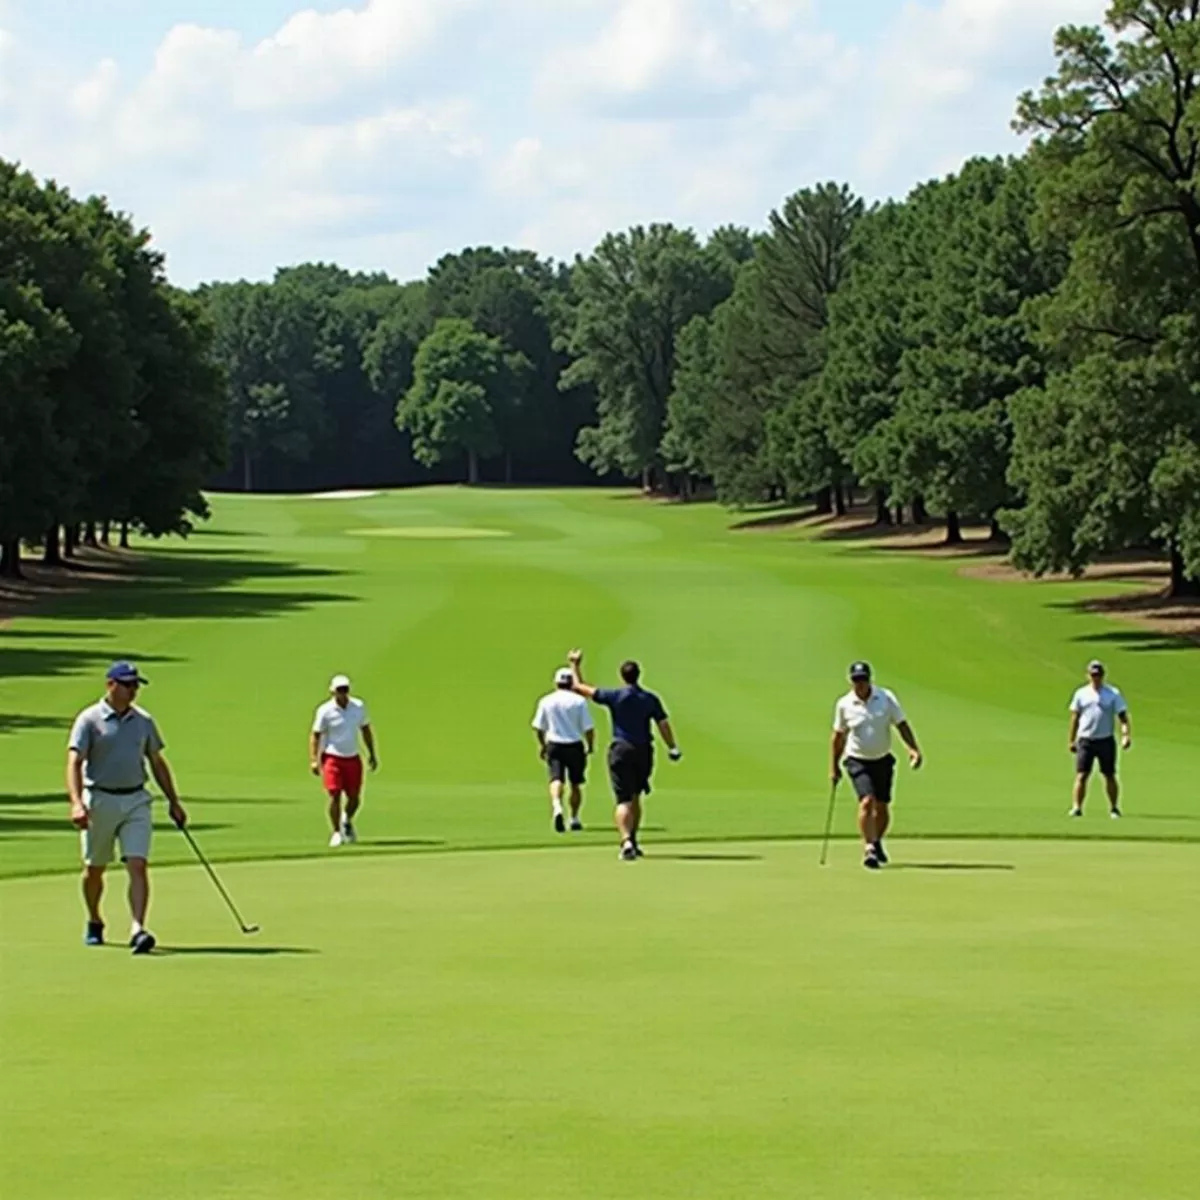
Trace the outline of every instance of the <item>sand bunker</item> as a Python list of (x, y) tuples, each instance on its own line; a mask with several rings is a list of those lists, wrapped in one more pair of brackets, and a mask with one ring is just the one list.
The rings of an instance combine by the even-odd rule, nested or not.
[(374, 498), (382, 494), (376, 490), (357, 490), (352, 489), (311, 494), (305, 498), (321, 500), (348, 500)]
[(366, 537), (395, 538), (417, 540), (459, 540), (503, 538), (511, 536), (510, 531), (504, 530), (472, 527), (414, 526), (398, 526), (394, 527), (375, 527), (348, 531), (349, 536)]

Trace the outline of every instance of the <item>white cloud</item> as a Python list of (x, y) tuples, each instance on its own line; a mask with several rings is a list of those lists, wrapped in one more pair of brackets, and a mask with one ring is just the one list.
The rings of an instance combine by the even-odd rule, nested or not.
[(72, 46), (73, 68), (60, 42), (69, 29), (18, 42), (0, 0), (0, 151), (82, 192), (99, 189), (153, 228), (181, 283), (212, 276), (268, 275), (277, 263), (319, 258), (414, 275), (443, 252), (476, 242), (521, 243), (563, 258), (588, 249), (605, 231), (637, 222), (671, 220), (705, 229), (731, 221), (758, 226), (788, 192), (827, 178), (843, 179), (870, 195), (902, 193), (919, 180), (955, 167), (968, 155), (1017, 149), (1008, 126), (1018, 91), (1037, 84), (1052, 66), (1051, 42), (1057, 24), (1100, 19), (1106, 0), (863, 0), (880, 17), (850, 36), (850, 5), (831, 15), (830, 0), (372, 0), (332, 11), (298, 10), (265, 39), (188, 22), (169, 28), (145, 66), (123, 55), (118, 24), (109, 45)]

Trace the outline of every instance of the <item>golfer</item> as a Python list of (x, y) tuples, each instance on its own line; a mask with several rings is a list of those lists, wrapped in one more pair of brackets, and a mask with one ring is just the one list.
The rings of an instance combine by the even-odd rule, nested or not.
[(1069, 750), (1076, 758), (1076, 773), (1070, 817), (1081, 817), (1093, 766), (1098, 764), (1105, 781), (1112, 819), (1120, 819), (1120, 790), (1117, 774), (1116, 723), (1121, 723), (1121, 749), (1130, 750), (1132, 743), (1132, 729), (1127, 705), (1120, 691), (1105, 682), (1105, 666), (1097, 659), (1088, 665), (1089, 682), (1074, 692), (1070, 705)]
[[(351, 682), (346, 675), (335, 675), (330, 682), (331, 699), (321, 704), (315, 711), (309, 742), (310, 770), (321, 777), (329, 799), (329, 816), (333, 830), (329, 845), (335, 847), (358, 841), (354, 820), (360, 806), (363, 783), (363, 765), (359, 750), (359, 734), (368, 751), (370, 770), (379, 769), (375, 743), (367, 707), (363, 701), (351, 696)], [(344, 815), (342, 808), (342, 794), (346, 796)]]
[(891, 730), (894, 725), (907, 747), (912, 769), (919, 769), (924, 761), (915, 736), (895, 695), (889, 690), (873, 685), (870, 664), (860, 661), (850, 667), (851, 691), (837, 701), (833, 723), (831, 779), (836, 787), (844, 766), (859, 799), (858, 826), (864, 843), (864, 867), (875, 871), (888, 861), (882, 840), (889, 826), (896, 760), (891, 751)]
[(621, 838), (620, 859), (632, 862), (643, 855), (637, 838), (642, 816), (642, 796), (650, 793), (653, 767), (653, 726), (656, 725), (673, 762), (682, 758), (668, 717), (659, 696), (640, 687), (640, 665), (630, 660), (621, 664), (620, 673), (624, 686), (618, 689), (595, 688), (585, 683), (582, 676), (583, 651), (575, 650), (569, 654), (575, 692), (609, 709), (612, 716), (613, 739), (609, 748), (607, 762), (616, 804), (615, 821)]
[(148, 864), (152, 834), (151, 796), (146, 786), (146, 763), (167, 799), (171, 820), (182, 829), (188, 817), (179, 799), (169, 765), (163, 755), (164, 744), (153, 718), (133, 702), (146, 681), (131, 662), (116, 662), (106, 672), (105, 697), (77, 715), (69, 737), (66, 776), (71, 821), (80, 831), (84, 866), (82, 887), (87, 913), (85, 945), (104, 945), (104, 923), (100, 912), (105, 873), (118, 843), (128, 875), (128, 899), (132, 920), (130, 945), (134, 954), (149, 954), (157, 942), (146, 926), (149, 899)]
[(547, 764), (554, 831), (561, 834), (567, 829), (563, 804), (564, 784), (569, 782), (570, 830), (579, 832), (583, 828), (580, 816), (588, 757), (594, 752), (595, 729), (586, 700), (574, 691), (574, 672), (569, 668), (561, 668), (554, 674), (555, 690), (539, 699), (532, 725), (538, 742), (540, 756)]

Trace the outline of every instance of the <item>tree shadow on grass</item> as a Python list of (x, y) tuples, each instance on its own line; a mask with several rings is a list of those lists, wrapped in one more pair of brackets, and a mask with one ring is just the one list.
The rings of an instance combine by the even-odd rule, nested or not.
[(115, 660), (124, 658), (136, 662), (141, 668), (153, 664), (177, 663), (181, 660), (173, 656), (139, 654), (127, 647), (101, 651), (85, 648), (43, 648), (8, 646), (8, 634), (0, 632), (0, 678), (51, 678), (92, 671), (97, 677), (97, 695), (101, 693), (103, 669)]
[(36, 608), (39, 617), (95, 621), (139, 620), (161, 618), (261, 618), (301, 611), (324, 603), (351, 602), (358, 598), (347, 594), (309, 590), (249, 590), (245, 585), (258, 583), (281, 584), (346, 577), (347, 571), (283, 560), (250, 551), (234, 553), (204, 550), (179, 552), (154, 549), (129, 556), (112, 556), (112, 567), (85, 589), (43, 597)]
[(908, 862), (892, 863), (885, 869), (889, 871), (896, 870), (940, 871), (949, 872), (1011, 872), (1017, 869), (1015, 864), (1001, 863), (952, 862)]
[(0, 736), (7, 734), (14, 734), (36, 730), (51, 729), (68, 730), (71, 723), (69, 718), (7, 713), (0, 713)]
[(665, 854), (653, 852), (651, 857), (656, 860), (687, 862), (715, 863), (726, 862), (755, 862), (764, 860), (762, 855), (749, 853), (727, 853), (717, 852), (673, 853)]
[(248, 945), (222, 945), (176, 946), (158, 945), (152, 953), (152, 957), (195, 956), (225, 956), (248, 957), (301, 956), (320, 954), (318, 950), (305, 947), (264, 946)]
[(358, 844), (364, 847), (387, 848), (436, 848), (446, 846), (448, 842), (438, 839), (372, 838), (360, 838)]

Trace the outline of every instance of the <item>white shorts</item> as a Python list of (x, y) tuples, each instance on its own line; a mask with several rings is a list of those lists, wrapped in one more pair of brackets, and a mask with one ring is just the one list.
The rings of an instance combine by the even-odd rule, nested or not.
[(145, 788), (127, 795), (116, 795), (98, 790), (85, 789), (83, 799), (89, 815), (88, 826), (81, 833), (82, 860), (89, 866), (106, 866), (112, 862), (115, 844), (119, 842), (122, 862), (137, 857), (148, 861), (152, 834), (151, 795)]

